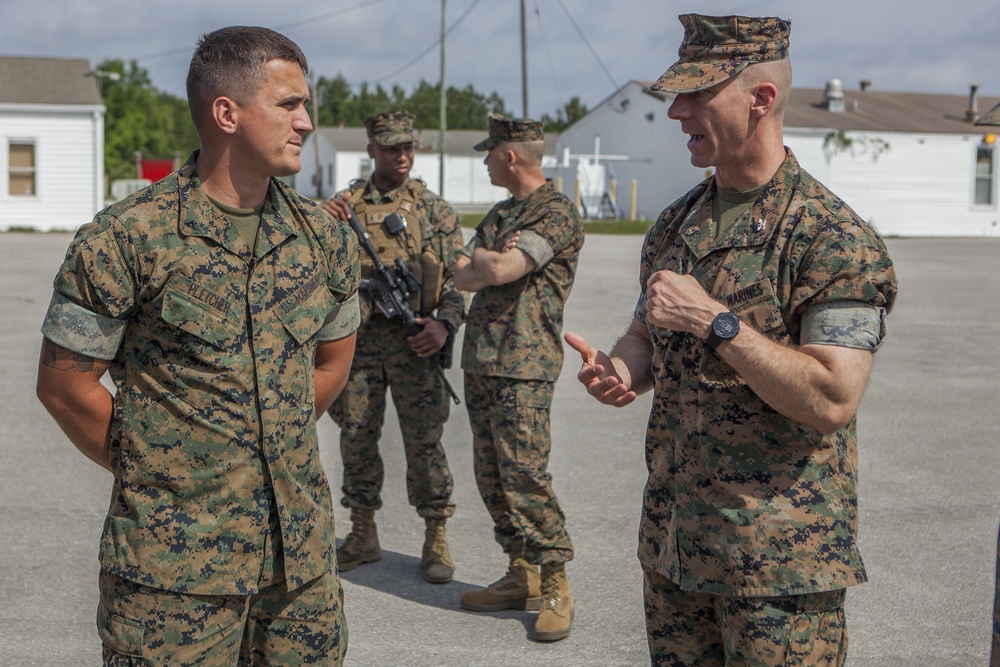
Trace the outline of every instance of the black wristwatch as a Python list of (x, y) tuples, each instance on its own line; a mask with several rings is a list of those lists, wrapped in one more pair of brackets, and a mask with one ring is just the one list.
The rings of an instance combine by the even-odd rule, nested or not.
[(714, 319), (711, 326), (711, 331), (706, 341), (706, 345), (714, 350), (721, 342), (734, 338), (739, 333), (740, 327), (740, 321), (733, 313), (727, 312), (719, 313)]

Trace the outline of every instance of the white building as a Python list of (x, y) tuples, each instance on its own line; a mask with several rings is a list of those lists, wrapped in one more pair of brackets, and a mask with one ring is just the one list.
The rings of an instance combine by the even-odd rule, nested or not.
[[(422, 179), (431, 191), (440, 194), (458, 210), (488, 210), (497, 202), (510, 196), (506, 189), (493, 186), (483, 161), (486, 153), (474, 151), (473, 147), (488, 136), (487, 130), (448, 130), (445, 142), (445, 182), (443, 190), (440, 183), (440, 133), (436, 130), (417, 130), (418, 140), (411, 177)], [(301, 193), (312, 198), (325, 198), (348, 187), (351, 180), (370, 177), (374, 163), (367, 153), (367, 136), (365, 128), (322, 127), (307, 137), (302, 150), (302, 170), (295, 176), (294, 187)], [(546, 149), (551, 152), (555, 144), (555, 138), (548, 138)], [(314, 179), (318, 170), (322, 175), (322, 181), (318, 189)]]
[(74, 230), (91, 219), (104, 205), (104, 108), (96, 78), (87, 60), (0, 56), (0, 215), (0, 230), (31, 228), (38, 230)]
[[(979, 98), (974, 88), (966, 95), (902, 93), (875, 91), (864, 81), (864, 89), (842, 91), (837, 85), (825, 89), (793, 89), (785, 117), (785, 141), (805, 168), (844, 200), (884, 235), (913, 236), (971, 236), (1000, 235), (998, 199), (996, 135), (987, 127), (977, 127), (972, 122), (977, 113), (990, 109), (1000, 98)], [(635, 180), (637, 217), (654, 218), (661, 210), (711, 172), (691, 167), (681, 124), (665, 117), (673, 95), (648, 91), (649, 82), (631, 81), (558, 136), (556, 155), (561, 158), (557, 174), (567, 195), (573, 197), (579, 175), (583, 192), (588, 181), (597, 194), (610, 191), (609, 179), (617, 180), (617, 209), (620, 217), (630, 216), (630, 184)], [(605, 181), (594, 183), (595, 163), (604, 170)], [(580, 162), (592, 163), (579, 170)]]

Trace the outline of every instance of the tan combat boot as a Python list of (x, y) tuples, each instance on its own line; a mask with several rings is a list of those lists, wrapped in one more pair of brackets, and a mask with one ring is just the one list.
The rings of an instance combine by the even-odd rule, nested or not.
[(537, 566), (529, 563), (522, 558), (511, 557), (511, 562), (507, 573), (504, 577), (485, 588), (467, 592), (461, 596), (461, 606), (465, 609), (471, 611), (488, 612), (512, 609), (535, 611), (539, 609), (541, 604), (541, 587)]
[(543, 565), (541, 572), (542, 605), (534, 627), (534, 638), (538, 641), (554, 641), (563, 639), (569, 635), (574, 612), (574, 605), (565, 573), (564, 563), (552, 565)]
[(422, 552), (421, 565), (424, 578), (430, 583), (446, 583), (452, 581), (454, 570), (454, 564), (452, 560), (446, 539), (445, 519), (426, 519), (425, 541)]
[(379, 561), (382, 555), (378, 538), (376, 525), (374, 519), (375, 511), (362, 509), (352, 508), (351, 515), (352, 529), (345, 539), (342, 546), (335, 551), (340, 572), (346, 572), (352, 570), (361, 564)]

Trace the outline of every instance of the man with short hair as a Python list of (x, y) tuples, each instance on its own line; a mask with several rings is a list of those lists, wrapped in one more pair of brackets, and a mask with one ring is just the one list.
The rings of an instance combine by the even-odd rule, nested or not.
[(857, 445), (855, 416), (897, 291), (894, 270), (883, 242), (868, 224), (801, 167), (782, 141), (782, 120), (792, 83), (788, 57), (790, 22), (775, 17), (681, 15), (685, 33), (678, 60), (651, 88), (675, 95), (667, 114), (680, 123), (695, 167), (715, 167), (715, 174), (665, 209), (647, 235), (641, 254), (639, 297), (632, 323), (608, 356), (571, 332), (565, 338), (584, 358), (578, 378), (599, 401), (621, 407), (649, 388), (654, 391), (646, 438), (647, 481), (640, 525), (638, 555), (644, 571), (644, 598), (650, 656), (653, 665), (843, 665), (846, 656), (845, 589), (867, 579), (857, 545)]
[[(203, 35), (192, 57), (187, 80), (189, 105), (201, 144), (179, 171), (104, 210), (79, 230), (55, 279), (53, 297), (42, 328), (44, 338), (38, 372), (37, 395), (76, 447), (115, 476), (101, 547), (100, 601), (97, 622), (105, 664), (310, 664), (341, 665), (347, 642), (341, 587), (334, 560), (334, 517), (331, 493), (317, 447), (316, 422), (347, 381), (358, 323), (358, 243), (352, 231), (277, 179), (299, 171), (303, 137), (312, 127), (307, 111), (306, 59), (297, 45), (270, 29), (238, 26)], [(113, 396), (99, 381), (109, 371), (117, 389)]]
[[(406, 111), (388, 111), (365, 119), (369, 142), (367, 150), (375, 165), (370, 179), (354, 181), (348, 190), (331, 197), (323, 206), (338, 219), (348, 220), (353, 210), (384, 264), (391, 268), (397, 259), (404, 262), (420, 286), (411, 303), (422, 331), (410, 336), (401, 318), (388, 319), (372, 304), (372, 295), (362, 289), (361, 320), (355, 356), (347, 386), (328, 411), (340, 428), (340, 446), (344, 466), (341, 504), (351, 510), (352, 528), (337, 554), (341, 572), (381, 559), (382, 554), (374, 517), (382, 505), (383, 466), (378, 447), (384, 421), (387, 389), (391, 394), (399, 421), (407, 467), (406, 482), (409, 501), (425, 521), (425, 539), (420, 564), (424, 578), (431, 583), (446, 583), (453, 579), (454, 565), (446, 539), (445, 521), (454, 514), (453, 479), (441, 438), (450, 407), (443, 379), (433, 364), (444, 348), (449, 359), (454, 334), (465, 318), (465, 296), (453, 286), (454, 263), (464, 243), (456, 212), (444, 199), (427, 189), (423, 181), (410, 177), (417, 140), (413, 126), (414, 116)], [(362, 278), (371, 278), (375, 262), (365, 254), (361, 257)]]
[(574, 606), (565, 572), (565, 563), (573, 558), (573, 549), (547, 467), (551, 445), (549, 426), (554, 386), (563, 365), (561, 334), (564, 306), (571, 289), (585, 234), (575, 206), (544, 177), (541, 166), (544, 149), (542, 126), (538, 121), (491, 116), (488, 137), (474, 148), (488, 152), (484, 160), (494, 185), (507, 188), (513, 197), (497, 204), (482, 221), (458, 261), (455, 279), (458, 288), (476, 292), (470, 308), (463, 348), (466, 402), (473, 434), (475, 474), (480, 493), (494, 522), (495, 537), (510, 560), (507, 575), (484, 589), (469, 591), (460, 598), (463, 609), (485, 612), (506, 609), (540, 609), (534, 628), (534, 639), (553, 642), (570, 634)]

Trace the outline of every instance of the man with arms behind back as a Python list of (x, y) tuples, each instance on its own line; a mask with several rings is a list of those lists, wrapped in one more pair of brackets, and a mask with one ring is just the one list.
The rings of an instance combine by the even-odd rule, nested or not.
[[(85, 455), (114, 474), (112, 500), (101, 543), (98, 624), (106, 664), (340, 665), (347, 645), (340, 582), (335, 569), (332, 498), (317, 447), (315, 422), (344, 386), (350, 367), (357, 324), (358, 244), (352, 231), (276, 179), (299, 171), (302, 136), (312, 128), (307, 112), (306, 58), (286, 37), (265, 28), (229, 27), (203, 36), (192, 58), (187, 81), (189, 105), (202, 145), (179, 171), (107, 209), (78, 232), (55, 279), (53, 297), (44, 324), (37, 394), (70, 439)], [(112, 396), (99, 380), (108, 370), (118, 390)]]

